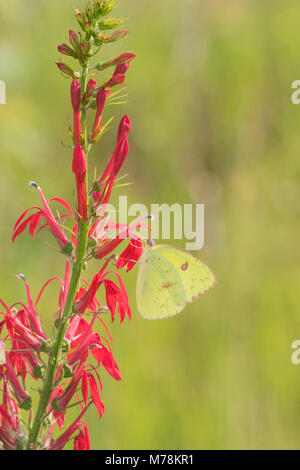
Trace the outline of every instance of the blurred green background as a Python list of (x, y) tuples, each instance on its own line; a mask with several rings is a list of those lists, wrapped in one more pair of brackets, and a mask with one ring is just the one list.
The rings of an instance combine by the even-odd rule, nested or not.
[[(120, 0), (117, 15), (129, 18), (131, 37), (110, 51), (134, 50), (138, 55), (128, 73), (129, 103), (117, 111), (117, 116), (127, 112), (134, 123), (130, 140), (131, 152), (125, 169), (134, 185), (128, 188), (129, 202), (206, 203), (206, 243), (199, 254), (216, 272), (219, 282), (217, 288), (187, 308), (181, 316), (161, 322), (144, 322), (136, 311), (134, 294), (136, 270), (127, 277), (133, 312), (132, 323), (113, 324), (114, 354), (126, 381), (118, 383), (103, 373), (105, 414), (100, 423), (93, 409), (88, 416), (94, 449), (227, 449), (300, 448), (300, 368), (291, 363), (291, 343), (300, 337), (299, 283), (300, 193), (300, 107), (291, 103), (291, 82), (300, 78), (300, 3), (295, 0), (184, 0), (177, 2), (170, 0)], [(13, 226), (21, 211), (38, 202), (36, 193), (27, 186), (30, 180), (38, 181), (48, 197), (61, 196), (74, 203), (70, 145), (68, 126), (72, 119), (69, 101), (69, 81), (61, 77), (55, 67), (57, 44), (66, 40), (68, 28), (77, 28), (72, 11), (74, 0), (12, 0), (0, 3), (0, 78), (7, 84), (7, 104), (0, 106), (0, 222), (0, 296), (9, 302), (25, 299), (24, 285), (14, 277), (22, 271), (28, 279), (35, 297), (49, 276), (63, 275), (64, 260), (42, 237), (33, 242), (26, 233), (12, 245), (10, 240)], [(116, 125), (93, 152), (90, 166), (101, 168), (115, 144)], [(57, 288), (53, 286), (41, 305), (41, 315), (48, 330), (57, 305)], [(76, 6), (83, 7), (85, 0), (77, 0)]]

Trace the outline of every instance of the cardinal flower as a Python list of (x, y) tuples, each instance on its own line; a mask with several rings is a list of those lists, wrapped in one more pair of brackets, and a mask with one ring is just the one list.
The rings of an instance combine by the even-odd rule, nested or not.
[[(18, 406), (15, 400), (13, 399), (9, 385), (7, 380), (4, 379), (4, 375), (2, 375), (3, 385), (3, 395), (2, 403), (0, 406), (0, 441), (6, 450), (13, 450), (17, 445), (17, 437), (20, 431), (20, 411)], [(0, 377), (0, 384), (1, 382), (1, 375)]]
[[(63, 232), (57, 221), (66, 217), (73, 217), (72, 209), (67, 202), (60, 198), (51, 198), (50, 200), (46, 200), (40, 187), (35, 183), (31, 181), (30, 186), (38, 190), (42, 203), (42, 207), (35, 206), (28, 209), (20, 216), (15, 225), (12, 239), (13, 243), (15, 240), (26, 228), (29, 224), (29, 229), (30, 235), (34, 238), (35, 233), (42, 217), (45, 219), (45, 223), (40, 229), (47, 227), (51, 232), (64, 252), (68, 252), (72, 248), (69, 241)], [(49, 206), (49, 202), (54, 201), (59, 203), (67, 209), (68, 213), (55, 218)], [(25, 219), (26, 215), (35, 208), (36, 212)]]
[(90, 438), (89, 433), (88, 426), (86, 422), (80, 422), (79, 433), (75, 438), (74, 441), (74, 450), (90, 450), (91, 448)]
[(83, 417), (90, 405), (90, 402), (80, 414), (77, 418), (66, 430), (60, 437), (49, 445), (48, 450), (62, 450), (69, 441), (75, 432), (79, 430), (79, 434), (75, 437), (78, 439), (80, 435), (84, 437), (84, 439), (81, 439), (81, 445), (87, 446), (81, 449), (84, 450), (90, 450), (90, 444), (89, 437), (86, 433), (86, 423), (81, 421), (82, 416)]
[(98, 136), (99, 136), (101, 130), (102, 120), (103, 113), (106, 102), (107, 94), (104, 87), (101, 87), (98, 92), (97, 94), (96, 101), (96, 106), (97, 106), (95, 119), (93, 128), (91, 136), (91, 141), (94, 142), (96, 141)]
[(87, 203), (85, 183), (86, 169), (87, 169), (86, 164), (86, 156), (84, 150), (81, 145), (77, 144), (74, 150), (74, 153), (72, 166), (72, 170), (75, 175), (77, 188), (78, 209), (78, 213), (84, 222), (87, 220)]
[(117, 144), (115, 148), (114, 152), (105, 169), (103, 175), (97, 183), (100, 191), (95, 191), (93, 194), (96, 208), (100, 204), (106, 205), (109, 200), (113, 187), (116, 178), (121, 168), (125, 161), (128, 154), (129, 149), (128, 142), (128, 136), (130, 131), (131, 125), (129, 117), (126, 114), (122, 119), (119, 126), (117, 140)]
[(126, 266), (127, 266), (127, 272), (128, 272), (133, 269), (134, 266), (141, 256), (143, 252), (143, 245), (142, 241), (138, 238), (131, 238), (129, 243), (127, 247), (121, 254), (118, 259), (117, 264), (117, 268), (120, 269)]
[(89, 99), (92, 95), (94, 90), (96, 89), (97, 85), (97, 84), (96, 80), (92, 79), (90, 79), (87, 84), (86, 90), (82, 101), (84, 102), (82, 103), (87, 103)]
[(23, 280), (25, 284), (27, 294), (28, 304), (27, 312), (28, 314), (28, 318), (32, 331), (34, 332), (41, 337), (45, 339), (46, 339), (46, 335), (43, 331), (40, 320), (34, 305), (33, 302), (31, 294), (29, 285), (24, 275), (21, 274), (17, 276), (17, 277)]
[(115, 65), (116, 66), (133, 60), (136, 56), (134, 53), (123, 53), (117, 57), (101, 65), (101, 69), (103, 70), (108, 67)]
[(80, 144), (81, 126), (81, 115), (80, 111), (81, 101), (81, 89), (79, 81), (75, 78), (74, 78), (71, 84), (71, 100), (73, 109), (74, 123), (74, 139), (76, 144)]
[(11, 385), (16, 399), (18, 403), (19, 407), (27, 410), (31, 408), (31, 399), (29, 395), (23, 389), (19, 381), (10, 358), (10, 353), (6, 352), (5, 359), (6, 361), (5, 366), (5, 370), (6, 376)]

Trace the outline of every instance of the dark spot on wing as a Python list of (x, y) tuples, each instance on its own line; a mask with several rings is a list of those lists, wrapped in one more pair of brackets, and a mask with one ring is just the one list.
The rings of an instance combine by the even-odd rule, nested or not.
[(189, 263), (187, 262), (185, 263), (181, 266), (181, 270), (186, 271), (188, 269), (189, 265)]
[(163, 282), (165, 283), (162, 283), (161, 287), (163, 288), (167, 288), (171, 287), (172, 284), (167, 282)]

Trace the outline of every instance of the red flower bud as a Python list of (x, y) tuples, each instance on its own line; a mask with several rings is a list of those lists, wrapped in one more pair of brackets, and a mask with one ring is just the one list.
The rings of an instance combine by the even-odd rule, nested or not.
[(97, 95), (96, 101), (97, 107), (96, 115), (92, 133), (91, 138), (92, 141), (95, 141), (99, 135), (101, 128), (102, 121), (102, 117), (106, 101), (107, 95), (106, 91), (105, 91), (104, 87), (101, 87), (98, 92)]
[(126, 62), (122, 64), (119, 64), (117, 65), (115, 70), (114, 75), (121, 74), (125, 74), (127, 71), (130, 65), (130, 62)]
[(137, 56), (133, 53), (124, 53), (119, 56), (97, 67), (100, 71), (103, 70), (108, 67), (129, 62), (135, 58)]
[(125, 79), (125, 74), (119, 73), (117, 74), (112, 76), (103, 86), (105, 88), (110, 88), (123, 83)]
[(93, 92), (97, 86), (97, 84), (96, 80), (92, 79), (90, 79), (87, 84), (86, 91), (83, 100), (83, 102), (87, 102), (90, 97), (91, 97)]
[(121, 120), (119, 125), (118, 132), (117, 143), (120, 144), (123, 140), (127, 139), (130, 132), (131, 126), (131, 122), (127, 114)]
[(75, 57), (76, 55), (76, 53), (66, 44), (64, 43), (58, 46), (58, 51), (62, 54)]
[(86, 164), (86, 156), (84, 150), (82, 146), (78, 144), (75, 148), (74, 151), (73, 161), (72, 166), (72, 170), (74, 173), (77, 181), (79, 182), (84, 181), (85, 178), (87, 165)]
[(68, 76), (74, 77), (74, 71), (67, 65), (62, 62), (59, 62), (55, 64), (57, 65), (57, 66), (61, 72)]
[(80, 144), (80, 138), (82, 129), (81, 128), (80, 106), (81, 104), (81, 89), (79, 81), (75, 78), (74, 78), (71, 84), (71, 100), (73, 109), (74, 125), (74, 139), (76, 144)]
[(79, 43), (78, 37), (76, 33), (77, 32), (75, 32), (71, 30), (69, 32), (69, 39), (71, 44), (72, 44), (74, 48), (77, 48)]
[(71, 99), (74, 112), (79, 112), (80, 108), (81, 100), (81, 89), (79, 81), (75, 78), (74, 78), (71, 85)]
[(85, 183), (86, 169), (87, 169), (86, 160), (86, 156), (84, 150), (81, 145), (77, 144), (74, 150), (74, 154), (73, 158), (72, 169), (75, 175), (77, 188), (78, 210), (78, 214), (82, 217), (83, 221), (87, 221), (87, 204)]

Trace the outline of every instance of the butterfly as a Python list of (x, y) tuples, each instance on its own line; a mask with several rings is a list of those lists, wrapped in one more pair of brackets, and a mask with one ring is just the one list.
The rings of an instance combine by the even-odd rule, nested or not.
[(162, 319), (174, 316), (182, 311), (186, 305), (192, 302), (197, 298), (207, 292), (215, 286), (217, 282), (215, 275), (200, 259), (178, 248), (168, 245), (154, 244), (153, 240), (149, 240), (140, 260), (136, 291), (137, 308), (142, 317), (149, 320)]

